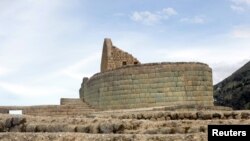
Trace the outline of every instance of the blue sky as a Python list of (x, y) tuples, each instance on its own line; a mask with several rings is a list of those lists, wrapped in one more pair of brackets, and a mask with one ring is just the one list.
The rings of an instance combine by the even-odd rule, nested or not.
[(103, 1), (91, 0), (0, 0), (0, 105), (26, 105), (59, 104), (60, 97), (78, 97), (78, 92), (83, 76), (89, 77), (100, 71), (100, 63), (103, 40), (106, 37), (112, 38), (113, 44), (137, 57), (142, 63), (159, 62), (195, 61), (207, 63), (213, 70), (213, 76), (214, 84), (222, 80), (247, 62), (250, 57), (250, 0), (156, 0), (107, 0)]

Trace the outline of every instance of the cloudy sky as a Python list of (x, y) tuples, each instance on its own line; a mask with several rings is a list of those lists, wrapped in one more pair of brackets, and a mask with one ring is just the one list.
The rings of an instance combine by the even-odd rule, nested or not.
[(106, 37), (112, 38), (113, 44), (137, 57), (142, 63), (157, 62), (197, 61), (207, 63), (213, 70), (213, 79), (215, 84), (231, 74), (237, 69), (249, 61), (250, 55), (250, 0), (211, 0), (207, 1), (201, 0), (129, 0), (55, 0), (0, 0), (0, 105), (25, 105), (58, 104), (61, 97), (66, 97), (70, 98), (77, 97), (81, 82), (84, 76), (91, 76), (95, 73), (100, 71), (100, 63), (103, 40)]

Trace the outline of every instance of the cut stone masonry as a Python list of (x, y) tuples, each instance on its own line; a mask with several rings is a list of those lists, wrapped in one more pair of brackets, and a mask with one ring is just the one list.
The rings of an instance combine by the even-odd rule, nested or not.
[(125, 52), (118, 48), (114, 46), (113, 45), (111, 39), (105, 38), (103, 46), (102, 58), (101, 63), (101, 72), (103, 72), (109, 70), (115, 69), (124, 66), (129, 65), (140, 64), (140, 62), (130, 54), (126, 52)]
[(161, 106), (169, 106), (185, 104), (186, 105), (195, 104), (193, 105), (212, 106), (213, 104), (213, 93), (212, 70), (209, 66), (203, 63), (191, 62), (180, 62), (174, 63), (170, 62), (156, 63), (142, 64), (135, 58), (131, 55), (113, 46), (111, 40), (106, 38), (104, 41), (101, 65), (101, 72), (89, 78), (84, 78), (80, 90), (80, 98), (93, 107), (106, 110), (107, 109), (124, 109), (137, 108)]

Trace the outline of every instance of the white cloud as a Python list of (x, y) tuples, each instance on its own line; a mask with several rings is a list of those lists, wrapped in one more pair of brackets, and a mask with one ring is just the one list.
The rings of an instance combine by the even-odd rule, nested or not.
[(237, 26), (239, 27), (235, 27), (231, 33), (232, 37), (237, 38), (248, 38), (246, 39), (250, 38), (250, 26)]
[(172, 8), (165, 8), (160, 11), (155, 12), (145, 11), (138, 12), (138, 11), (133, 12), (132, 16), (130, 16), (131, 19), (136, 22), (140, 22), (147, 25), (153, 25), (159, 23), (163, 20), (165, 20), (169, 18), (171, 16), (177, 15), (177, 12)]
[(240, 13), (245, 11), (245, 8), (241, 6), (233, 5), (231, 5), (230, 8), (235, 11)]
[(171, 8), (165, 8), (161, 11), (159, 12), (162, 13), (164, 16), (164, 14), (168, 16), (170, 16), (177, 15), (177, 11), (176, 13), (175, 9)]
[(150, 12), (149, 11), (137, 12), (138, 11), (134, 12), (132, 16), (131, 17), (132, 20), (136, 22), (141, 22), (147, 25), (152, 25), (157, 23), (161, 20), (161, 16)]
[(179, 20), (184, 23), (199, 24), (204, 24), (206, 21), (204, 16), (197, 16), (189, 18), (183, 18)]
[(231, 0), (232, 4), (230, 7), (232, 10), (237, 12), (241, 13), (246, 11), (246, 9), (249, 9), (250, 5), (250, 0)]
[(5, 75), (9, 73), (11, 71), (8, 69), (0, 66), (0, 76), (3, 75)]
[(241, 4), (245, 4), (250, 5), (250, 0), (230, 0), (234, 3), (240, 5)]

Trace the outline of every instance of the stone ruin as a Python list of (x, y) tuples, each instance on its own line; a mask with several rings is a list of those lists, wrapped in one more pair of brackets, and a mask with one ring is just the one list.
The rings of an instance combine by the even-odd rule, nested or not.
[[(60, 105), (15, 106), (0, 106), (0, 140), (17, 140), (21, 141), (34, 140), (48, 140), (69, 141), (76, 140), (107, 141), (127, 140), (150, 141), (180, 141), (184, 140), (193, 141), (204, 141), (208, 139), (208, 125), (249, 125), (250, 121), (250, 110), (233, 111), (227, 107), (213, 106), (212, 75), (212, 70), (206, 64), (193, 62), (163, 63), (156, 63), (142, 64), (131, 55), (113, 47), (110, 39), (105, 39), (102, 61), (102, 71), (89, 78), (84, 78), (80, 91), (80, 98), (62, 98)], [(9, 110), (22, 110), (23, 115), (8, 115)], [(120, 53), (116, 54), (117, 50)], [(113, 109), (109, 111), (105, 110)]]
[(140, 64), (140, 62), (130, 54), (121, 50), (113, 45), (111, 39), (105, 39), (104, 41), (102, 54), (101, 67), (101, 72), (102, 72), (118, 68), (124, 66), (129, 65)]
[(175, 62), (152, 63), (143, 64), (130, 54), (121, 50), (113, 45), (110, 39), (104, 39), (103, 50), (101, 65), (101, 72), (98, 73), (89, 78), (84, 77), (80, 90), (80, 98), (62, 98), (60, 105), (48, 105), (26, 106), (0, 106), (0, 113), (8, 113), (17, 110), (23, 112), (21, 113), (26, 115), (47, 116), (69, 116), (84, 115), (96, 111), (114, 109), (128, 109), (154, 107), (170, 107), (174, 108), (183, 107), (195, 107), (199, 106), (208, 107), (213, 107), (213, 96), (212, 73), (212, 69), (206, 64), (194, 62), (181, 62), (173, 63)]
[(95, 108), (107, 110), (108, 109), (123, 109), (138, 108), (162, 106), (190, 105), (213, 106), (213, 94), (212, 69), (207, 64), (195, 62), (179, 62), (175, 63), (171, 62), (155, 63), (141, 64), (136, 58), (116, 47), (112, 45), (111, 39), (106, 39), (104, 40), (101, 64), (101, 72), (89, 78), (84, 77), (80, 90), (80, 98), (87, 103)]

